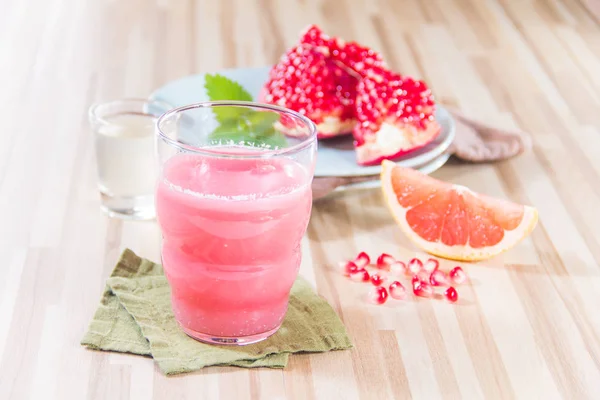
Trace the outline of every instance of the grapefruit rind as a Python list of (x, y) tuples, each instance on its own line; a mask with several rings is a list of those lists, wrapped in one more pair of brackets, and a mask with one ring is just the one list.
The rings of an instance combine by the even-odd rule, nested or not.
[(513, 247), (530, 234), (536, 226), (538, 218), (538, 212), (534, 207), (524, 206), (523, 218), (517, 227), (511, 230), (505, 230), (503, 239), (495, 245), (481, 248), (474, 248), (469, 245), (461, 245), (449, 246), (439, 242), (431, 242), (423, 239), (411, 229), (406, 219), (406, 214), (409, 209), (401, 206), (396, 199), (392, 184), (392, 171), (396, 164), (388, 160), (384, 160), (382, 163), (381, 177), (382, 189), (385, 202), (401, 229), (410, 240), (421, 249), (433, 255), (443, 258), (460, 261), (482, 261), (493, 257)]

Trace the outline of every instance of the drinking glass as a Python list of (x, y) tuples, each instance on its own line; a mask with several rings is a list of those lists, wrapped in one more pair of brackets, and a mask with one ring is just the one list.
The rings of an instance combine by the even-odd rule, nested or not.
[(201, 102), (172, 110), (159, 117), (156, 125), (157, 151), (160, 168), (156, 194), (157, 219), (162, 233), (162, 263), (172, 291), (172, 306), (175, 317), (182, 329), (192, 338), (210, 343), (243, 345), (260, 341), (275, 333), (280, 326), (287, 310), (290, 290), (297, 276), (301, 260), (300, 242), (307, 229), (312, 203), (311, 181), (313, 177), (317, 146), (315, 125), (301, 114), (279, 107), (248, 102)]
[(108, 216), (129, 219), (151, 219), (155, 217), (154, 204), (154, 192), (157, 176), (155, 152), (154, 128), (157, 118), (172, 107), (162, 102), (143, 99), (125, 99), (92, 105), (89, 110), (89, 119), (94, 136), (98, 178), (98, 185), (101, 197), (101, 208)]

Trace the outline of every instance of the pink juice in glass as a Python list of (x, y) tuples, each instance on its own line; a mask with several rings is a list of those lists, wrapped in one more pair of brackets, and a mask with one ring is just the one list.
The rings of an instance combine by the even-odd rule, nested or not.
[[(172, 290), (172, 307), (177, 320), (187, 334), (200, 340), (215, 342), (215, 338), (245, 338), (245, 344), (266, 338), (278, 329), (286, 313), (291, 287), (297, 275), (301, 259), (300, 242), (308, 223), (312, 202), (311, 187), (312, 174), (303, 165), (289, 158), (227, 158), (210, 155), (180, 153), (165, 161), (156, 194), (157, 217), (163, 234), (162, 259), (164, 270)], [(236, 154), (248, 154), (249, 149), (227, 147)]]

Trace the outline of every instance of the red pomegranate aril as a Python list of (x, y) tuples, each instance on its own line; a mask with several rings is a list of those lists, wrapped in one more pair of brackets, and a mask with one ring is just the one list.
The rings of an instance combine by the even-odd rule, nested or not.
[(420, 284), (415, 286), (414, 284), (413, 286), (413, 290), (414, 294), (420, 297), (432, 297), (433, 295), (433, 288), (429, 284), (424, 282), (420, 282)]
[(438, 260), (431, 258), (424, 263), (423, 268), (426, 271), (430, 273), (431, 273), (439, 268), (439, 264)]
[(366, 252), (360, 252), (354, 261), (354, 262), (359, 268), (363, 268), (370, 264), (370, 258)]
[[(356, 95), (356, 86), (359, 80), (343, 66), (339, 65), (327, 55), (312, 46), (302, 45), (297, 45), (286, 52), (275, 66), (270, 71), (268, 80), (259, 94), (259, 101), (286, 107), (295, 110), (308, 117), (317, 124), (318, 138), (326, 138), (343, 134), (349, 134), (356, 122), (354, 106)], [(302, 134), (297, 128), (295, 121), (286, 118), (279, 121), (281, 125), (276, 128), (291, 136)]]
[(419, 279), (420, 281), (425, 283), (429, 283), (430, 279), (430, 273), (424, 270), (420, 270), (416, 275)]
[(383, 253), (378, 257), (377, 262), (377, 267), (381, 269), (387, 269), (389, 265), (390, 265), (396, 261), (394, 257), (388, 254), (384, 253)]
[(454, 303), (458, 300), (458, 294), (455, 288), (453, 287), (449, 287), (444, 293), (446, 299), (451, 302)]
[(419, 277), (415, 275), (412, 277), (411, 284), (412, 282), (413, 292), (417, 288), (421, 286), (422, 282), (419, 278)]
[(423, 264), (421, 260), (417, 258), (414, 258), (410, 260), (408, 264), (408, 271), (414, 275), (418, 273), (423, 267)]
[(407, 270), (407, 267), (405, 263), (400, 261), (396, 261), (393, 263), (389, 265), (391, 266), (389, 266), (391, 274), (398, 275), (402, 275), (406, 274)]
[(370, 276), (367, 270), (363, 268), (351, 274), (350, 275), (350, 279), (357, 282), (367, 282), (370, 280)]
[(358, 83), (356, 90), (355, 110), (358, 123), (354, 126), (353, 135), (357, 161), (361, 165), (379, 165), (383, 159), (394, 159), (411, 152), (426, 145), (432, 141), (439, 135), (441, 128), (434, 118), (435, 106), (431, 92), (424, 83), (407, 76), (403, 76), (381, 67), (370, 67), (365, 75)]
[(392, 298), (400, 300), (405, 299), (407, 295), (405, 287), (398, 281), (395, 281), (390, 284), (389, 289), (389, 294)]
[(448, 286), (450, 283), (448, 278), (446, 274), (442, 271), (438, 269), (437, 269), (432, 272), (430, 276), (429, 281), (432, 286)]
[(468, 278), (466, 274), (460, 266), (457, 266), (450, 271), (449, 276), (452, 282), (456, 283), (457, 284), (462, 284), (466, 282)]
[(341, 63), (361, 76), (365, 76), (373, 69), (377, 70), (385, 67), (382, 56), (373, 50), (355, 42), (346, 42), (340, 38), (327, 36), (317, 25), (312, 25), (306, 29), (301, 38), (301, 43), (307, 45), (315, 47), (329, 56), (337, 62)]
[(355, 111), (358, 122), (354, 127), (353, 134), (358, 165), (379, 165), (384, 158), (392, 160), (427, 145), (439, 135), (441, 127), (434, 118), (435, 106), (431, 92), (425, 83), (414, 79), (408, 76), (403, 76), (383, 68), (371, 67), (365, 77), (358, 82), (356, 89)]
[(369, 291), (368, 298), (369, 302), (373, 304), (377, 304), (380, 305), (385, 303), (387, 299), (388, 295), (388, 294), (387, 290), (383, 287), (381, 286), (377, 286)]
[(342, 273), (346, 276), (348, 276), (352, 274), (352, 273), (356, 273), (359, 269), (358, 267), (354, 262), (350, 261), (340, 262)]
[(378, 286), (382, 284), (385, 279), (386, 278), (378, 274), (374, 274), (370, 277), (372, 285)]

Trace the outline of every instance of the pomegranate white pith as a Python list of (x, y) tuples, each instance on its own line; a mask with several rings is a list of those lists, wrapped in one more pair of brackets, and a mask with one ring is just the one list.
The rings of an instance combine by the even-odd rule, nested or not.
[[(350, 133), (356, 124), (356, 119), (350, 119), (342, 120), (335, 116), (328, 116), (323, 118), (323, 122), (317, 123), (316, 125), (319, 139), (324, 139)], [(286, 126), (279, 122), (274, 123), (275, 129), (289, 136), (296, 137), (301, 137), (306, 136), (306, 131), (304, 128), (299, 130), (294, 127)]]
[(436, 138), (440, 132), (440, 127), (434, 120), (425, 130), (418, 131), (416, 127), (409, 125), (401, 127), (387, 123), (383, 123), (378, 131), (364, 136), (364, 143), (355, 147), (358, 163), (364, 165), (372, 165), (380, 163), (384, 159), (394, 159), (423, 147), (428, 144)]
[(357, 120), (353, 118), (350, 119), (342, 120), (338, 117), (334, 116), (328, 116), (323, 118), (323, 121), (317, 124), (317, 130), (321, 135), (322, 137), (326, 137), (337, 136), (340, 132), (347, 133), (351, 132), (357, 122)]

